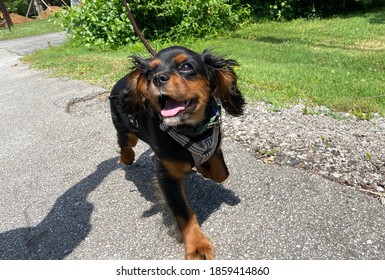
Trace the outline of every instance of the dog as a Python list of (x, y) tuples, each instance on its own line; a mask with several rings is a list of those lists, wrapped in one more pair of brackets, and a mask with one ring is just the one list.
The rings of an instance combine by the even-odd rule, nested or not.
[(180, 46), (173, 46), (162, 50), (152, 58), (132, 57), (133, 67), (130, 73), (118, 81), (114, 86), (109, 97), (112, 120), (117, 132), (118, 143), (120, 148), (120, 162), (130, 166), (134, 162), (135, 154), (133, 150), (139, 139), (149, 144), (154, 154), (153, 159), (158, 183), (166, 201), (176, 219), (183, 238), (186, 259), (215, 259), (215, 248), (202, 231), (198, 221), (186, 198), (184, 186), (184, 178), (195, 167), (200, 174), (220, 184), (227, 179), (229, 174), (221, 148), (221, 107), (230, 115), (239, 117), (243, 112), (245, 100), (237, 85), (237, 76), (233, 68), (239, 64), (234, 60), (217, 56), (206, 50), (201, 54)]

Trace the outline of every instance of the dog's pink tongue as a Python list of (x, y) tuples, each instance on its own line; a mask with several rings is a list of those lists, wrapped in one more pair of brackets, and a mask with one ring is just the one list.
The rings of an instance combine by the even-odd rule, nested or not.
[(172, 99), (168, 99), (166, 102), (164, 109), (161, 110), (161, 115), (165, 117), (170, 117), (174, 116), (178, 114), (178, 112), (183, 111), (185, 108), (185, 102), (178, 102)]

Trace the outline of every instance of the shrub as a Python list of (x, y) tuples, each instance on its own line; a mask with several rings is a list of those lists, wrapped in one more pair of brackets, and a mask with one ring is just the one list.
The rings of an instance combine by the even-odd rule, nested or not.
[[(231, 1), (227, 0), (175, 0), (171, 1), (153, 0), (134, 0), (128, 1), (131, 10), (139, 27), (148, 39), (155, 39), (168, 40), (176, 42), (196, 38), (203, 38), (216, 35), (239, 27), (249, 15), (248, 5), (242, 5), (236, 0)], [(113, 48), (139, 40), (135, 34), (123, 7), (121, 0), (87, 0), (82, 7), (73, 7), (60, 14), (62, 23), (72, 37), (80, 40), (86, 44)]]
[(69, 35), (75, 39), (79, 40), (87, 46), (93, 45), (103, 47), (111, 47), (111, 48), (131, 42), (134, 40), (134, 33), (128, 19), (125, 14), (124, 9), (119, 0), (101, 1), (103, 0), (92, 0), (90, 1), (86, 1), (85, 5), (72, 7), (62, 12), (56, 13), (56, 16), (64, 27)]
[(166, 19), (171, 24), (164, 26), (164, 30), (155, 30), (162, 38), (169, 38), (174, 41), (182, 41), (188, 38), (203, 38), (217, 35), (229, 30), (234, 30), (239, 27), (249, 15), (249, 10), (247, 5), (241, 6), (235, 1), (232, 2), (224, 0), (213, 0), (209, 1), (205, 0), (198, 0), (192, 1), (181, 0), (177, 1), (164, 1), (169, 4), (163, 4), (166, 8), (164, 12), (159, 14), (158, 22)]
[(22, 15), (26, 15), (28, 9), (29, 1), (30, 0), (5, 0), (4, 2), (7, 8), (8, 12), (13, 12)]
[(257, 0), (240, 0), (240, 2), (249, 4), (251, 7), (252, 14), (259, 18), (265, 18), (279, 20), (288, 20), (301, 17), (309, 18), (320, 17), (325, 17), (337, 14), (357, 11), (364, 10), (376, 7), (385, 6), (385, 0), (324, 0), (269, 0), (265, 1)]

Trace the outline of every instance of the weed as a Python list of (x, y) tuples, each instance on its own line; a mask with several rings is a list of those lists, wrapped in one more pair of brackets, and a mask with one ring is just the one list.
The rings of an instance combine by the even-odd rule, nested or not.
[(326, 148), (330, 148), (331, 146), (331, 145), (329, 141), (325, 136), (321, 136), (322, 143), (323, 143)]
[(305, 115), (312, 115), (313, 114), (313, 110), (312, 112), (306, 105), (302, 110), (302, 114)]
[(275, 156), (277, 152), (275, 148), (268, 150), (267, 150), (263, 148), (262, 148), (258, 150), (258, 153), (263, 157), (268, 157)]
[(367, 120), (367, 121), (372, 119), (373, 117), (373, 113), (371, 112), (363, 112), (362, 110), (358, 109), (354, 109), (352, 113), (355, 116), (361, 120)]
[(372, 158), (372, 154), (370, 152), (366, 152), (365, 155), (366, 158), (370, 161)]

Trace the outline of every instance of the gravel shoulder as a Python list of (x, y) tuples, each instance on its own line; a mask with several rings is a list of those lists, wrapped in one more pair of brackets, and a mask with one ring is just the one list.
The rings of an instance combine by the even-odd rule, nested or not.
[(306, 170), (336, 182), (357, 188), (359, 190), (376, 196), (385, 204), (385, 171), (385, 119), (377, 114), (370, 120), (362, 120), (352, 115), (345, 113), (334, 113), (324, 107), (307, 108), (303, 105), (296, 105), (288, 108), (278, 109), (268, 104), (260, 102), (246, 105), (244, 116), (237, 118), (231, 118), (225, 115), (223, 119), (226, 137), (241, 143), (259, 160), (266, 164), (277, 164)]

